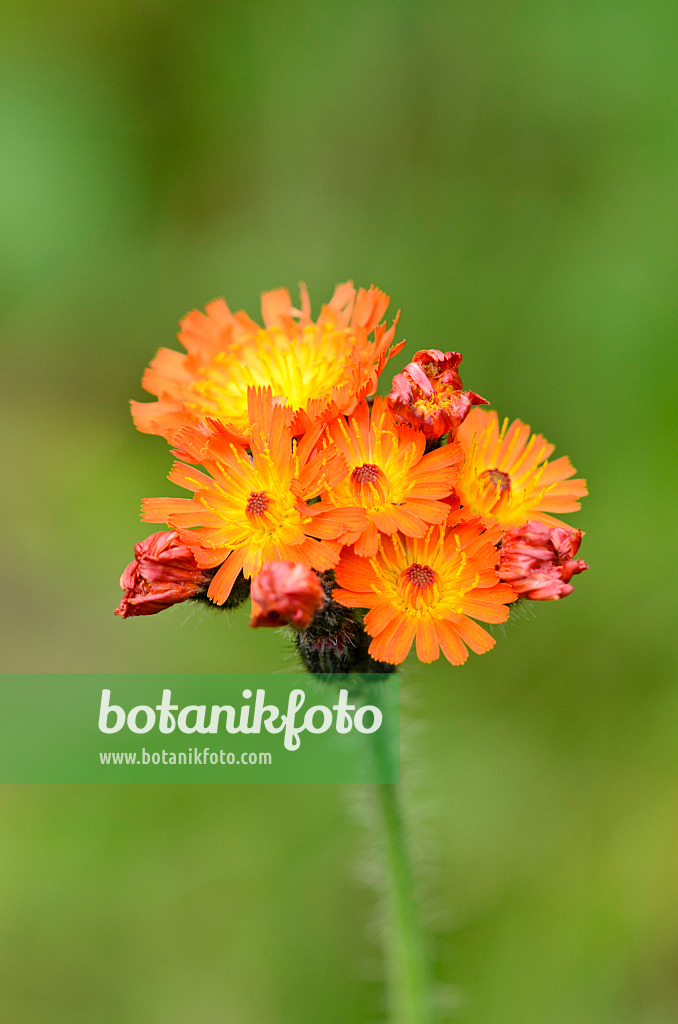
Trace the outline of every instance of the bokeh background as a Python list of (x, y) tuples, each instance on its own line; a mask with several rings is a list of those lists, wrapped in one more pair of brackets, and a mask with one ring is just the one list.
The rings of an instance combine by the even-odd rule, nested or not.
[[(460, 349), (464, 382), (547, 435), (589, 480), (591, 496), (570, 522), (587, 530), (582, 552), (591, 564), (572, 597), (510, 623), (494, 651), (459, 668), (410, 665), (406, 675), (405, 758), (421, 845), (421, 880), (431, 932), (441, 1020), (478, 1024), (668, 1024), (678, 1019), (678, 691), (676, 686), (674, 553), (678, 99), (675, 75), (678, 8), (671, 2), (637, 0), (315, 3), (299, 0), (183, 3), (4, 0), (0, 56), (0, 175), (3, 517), (2, 662), (3, 671), (288, 670), (294, 662), (276, 631), (249, 631), (246, 614), (175, 608), (153, 619), (115, 619), (119, 574), (147, 528), (137, 520), (140, 497), (171, 492), (165, 443), (134, 432), (126, 406), (157, 347), (172, 343), (179, 317), (217, 296), (256, 315), (260, 290), (307, 281), (316, 311), (339, 280), (375, 283), (392, 295), (409, 348)], [(1, 789), (0, 1018), (20, 1024), (289, 1024), (383, 1020), (375, 854), (362, 822), (369, 797), (340, 787), (52, 787)]]

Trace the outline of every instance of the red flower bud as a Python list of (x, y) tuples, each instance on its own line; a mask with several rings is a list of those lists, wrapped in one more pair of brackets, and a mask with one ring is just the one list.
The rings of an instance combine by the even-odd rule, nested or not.
[(444, 353), (438, 350), (423, 350), (416, 353), (413, 359), (402, 372), (394, 377), (392, 390), (386, 401), (394, 414), (401, 420), (419, 429), (430, 439), (439, 438), (444, 434), (450, 432), (454, 433), (465, 418), (473, 405), (489, 403), (474, 392), (462, 391), (463, 385), (457, 369), (463, 357), (458, 352)]
[(303, 630), (308, 627), (316, 614), (325, 604), (325, 594), (318, 576), (303, 564), (291, 561), (269, 561), (264, 563), (259, 573), (253, 577), (251, 584), (252, 610), (250, 625), (254, 627), (277, 627), (287, 623)]
[(135, 560), (128, 565), (121, 576), (120, 584), (125, 593), (115, 613), (123, 618), (157, 613), (174, 604), (179, 603), (204, 591), (209, 584), (212, 575), (202, 570), (197, 566), (191, 549), (180, 541), (177, 531), (166, 532), (161, 531), (134, 545)]
[(569, 582), (572, 576), (589, 568), (586, 562), (575, 559), (582, 537), (582, 531), (559, 527), (550, 528), (539, 521), (531, 521), (520, 527), (507, 530), (503, 536), (498, 573), (501, 579), (510, 584), (519, 595), (535, 600), (557, 600), (571, 593), (574, 588)]

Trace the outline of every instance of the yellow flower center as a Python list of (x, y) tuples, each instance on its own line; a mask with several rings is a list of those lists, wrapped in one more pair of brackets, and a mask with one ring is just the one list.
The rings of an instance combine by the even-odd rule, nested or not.
[(248, 515), (256, 516), (260, 516), (264, 514), (268, 508), (270, 500), (266, 492), (260, 491), (252, 491), (247, 499), (246, 511)]
[(190, 386), (191, 400), (186, 404), (198, 416), (219, 418), (242, 430), (248, 428), (247, 403), (247, 388), (271, 386), (274, 397), (280, 398), (295, 410), (305, 408), (310, 399), (330, 396), (334, 388), (347, 381), (346, 364), (352, 353), (355, 339), (351, 329), (338, 329), (330, 324), (319, 326), (313, 324), (295, 332), (276, 327), (261, 330), (229, 351), (217, 353), (199, 372), (199, 378)]
[(423, 588), (431, 584), (435, 579), (435, 571), (429, 566), (420, 564), (415, 562), (406, 569), (404, 575), (411, 584), (419, 588)]
[(430, 609), (431, 604), (437, 601), (440, 596), (440, 576), (430, 565), (413, 562), (401, 571), (397, 579), (397, 592), (403, 613), (407, 615), (421, 614)]
[(500, 494), (511, 490), (511, 482), (509, 474), (498, 469), (489, 469), (480, 474), (481, 478), (486, 480), (495, 492), (498, 487)]
[(352, 470), (352, 479), (356, 484), (373, 483), (377, 480), (380, 471), (378, 465), (366, 463), (356, 467)]
[(365, 463), (354, 468), (350, 477), (350, 487), (354, 500), (360, 505), (366, 508), (382, 507), (387, 500), (390, 490), (388, 478), (378, 465), (371, 463)]

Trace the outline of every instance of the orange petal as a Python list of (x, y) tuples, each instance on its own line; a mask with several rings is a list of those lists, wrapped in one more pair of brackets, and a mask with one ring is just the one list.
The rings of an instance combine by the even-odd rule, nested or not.
[(292, 306), (290, 294), (286, 287), (264, 293), (261, 298), (262, 314), (266, 328), (275, 327), (286, 327), (294, 324), (290, 313)]
[(191, 499), (171, 498), (149, 498), (142, 501), (142, 521), (147, 522), (156, 523), (169, 522), (168, 517), (174, 513), (186, 513), (192, 510), (197, 510), (194, 503)]
[(364, 623), (367, 632), (370, 636), (374, 637), (383, 632), (388, 626), (398, 615), (398, 611), (392, 604), (383, 602), (374, 605), (365, 617)]
[[(464, 597), (463, 602), (464, 613), (485, 622), (497, 624), (506, 621), (509, 611), (505, 604), (490, 600), (483, 600), (480, 595), (492, 593), (491, 589), (468, 592)], [(512, 598), (504, 598), (504, 600), (516, 600)]]
[(360, 590), (371, 591), (374, 584), (379, 581), (373, 565), (368, 559), (359, 557), (349, 549), (344, 549), (340, 560), (335, 570), (335, 577), (340, 585), (350, 590)]
[(404, 534), (409, 537), (421, 537), (427, 532), (428, 526), (417, 514), (416, 509), (409, 509), (410, 502), (406, 502), (403, 506), (393, 506), (392, 513), (397, 523), (398, 529)]
[(359, 556), (366, 557), (372, 557), (377, 553), (379, 545), (379, 533), (376, 526), (372, 520), (355, 543), (354, 548), (355, 553)]
[(232, 552), (224, 562), (214, 577), (208, 590), (208, 597), (215, 603), (220, 605), (224, 603), (230, 594), (234, 583), (243, 565), (246, 552), (245, 547)]
[(208, 476), (198, 470), (193, 466), (189, 466), (179, 462), (175, 462), (172, 467), (168, 475), (168, 479), (177, 485), (193, 491), (204, 490), (204, 489), (211, 490), (214, 486), (213, 480)]
[(429, 663), (439, 658), (439, 644), (433, 620), (430, 616), (421, 616), (417, 626), (416, 641), (416, 648), (418, 659), (425, 663)]
[(369, 608), (375, 606), (382, 601), (381, 597), (374, 593), (350, 591), (342, 588), (337, 588), (333, 590), (333, 599), (338, 603), (346, 607), (357, 608)]
[(410, 650), (415, 636), (416, 628), (415, 620), (409, 616), (403, 617), (398, 616), (386, 628), (381, 634), (373, 639), (369, 648), (369, 652), (374, 659), (394, 664), (399, 664), (403, 662)]
[(130, 405), (134, 424), (139, 431), (144, 433), (165, 435), (184, 426), (190, 418), (182, 410), (181, 404), (173, 401), (162, 401), (146, 403), (132, 401)]
[(399, 521), (392, 509), (388, 507), (386, 507), (372, 513), (372, 520), (379, 531), (390, 534), (399, 529)]
[(367, 291), (360, 287), (351, 319), (351, 326), (358, 326), (363, 328), (369, 333), (381, 321), (390, 301), (389, 297), (375, 286), (371, 286)]
[(459, 665), (464, 663), (467, 659), (468, 655), (468, 651), (459, 636), (454, 626), (449, 621), (443, 620), (435, 620), (435, 631), (443, 653), (450, 663), (454, 665)]
[(487, 652), (495, 645), (496, 641), (488, 632), (475, 622), (464, 615), (460, 615), (454, 622), (454, 627), (462, 639), (475, 653), (480, 654)]

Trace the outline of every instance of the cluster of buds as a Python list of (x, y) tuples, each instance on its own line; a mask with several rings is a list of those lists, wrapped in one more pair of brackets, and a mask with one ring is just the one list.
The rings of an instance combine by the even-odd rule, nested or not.
[(394, 376), (388, 398), (373, 398), (386, 364), (405, 344), (393, 342), (398, 316), (388, 330), (382, 321), (389, 298), (374, 287), (356, 292), (350, 282), (339, 287), (314, 323), (304, 287), (298, 310), (284, 289), (262, 295), (263, 328), (219, 300), (186, 316), (179, 336), (187, 355), (162, 348), (144, 377), (144, 387), (159, 399), (152, 404), (132, 403), (137, 429), (166, 437), (177, 459), (168, 478), (193, 493), (191, 498), (147, 498), (142, 518), (171, 527), (140, 542), (120, 581), (125, 595), (115, 613), (124, 618), (152, 614), (191, 599), (233, 609), (251, 596), (251, 627), (285, 627), (309, 672), (391, 672), (415, 645), (419, 660), (430, 663), (442, 653), (453, 664), (461, 664), (471, 650), (482, 655), (495, 640), (480, 624), (504, 622), (516, 599), (557, 600), (572, 592), (571, 578), (588, 567), (576, 557), (583, 534), (552, 515), (577, 510), (586, 488), (565, 456), (550, 462), (553, 446), (519, 420), (500, 424), (496, 413), (482, 409), (488, 400), (462, 386), (459, 352), (424, 349)]

